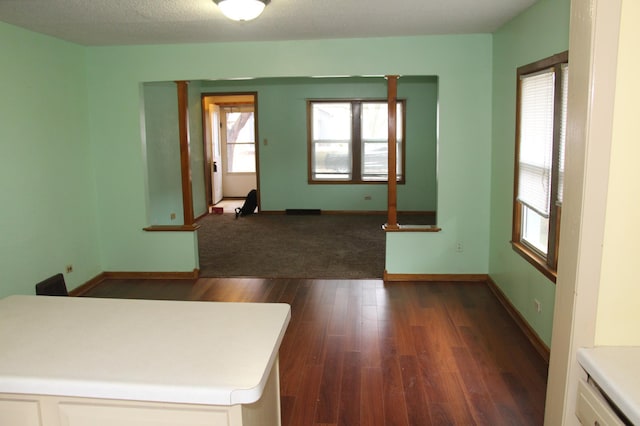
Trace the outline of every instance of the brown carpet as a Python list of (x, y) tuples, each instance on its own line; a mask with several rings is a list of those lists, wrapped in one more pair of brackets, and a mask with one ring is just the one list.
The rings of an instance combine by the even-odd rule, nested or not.
[(234, 214), (208, 215), (197, 223), (201, 226), (198, 232), (201, 277), (253, 277), (276, 278), (382, 278), (385, 260), (385, 236), (381, 226), (387, 218), (376, 215), (252, 215), (235, 219)]
[(262, 215), (258, 214), (237, 218), (232, 214), (218, 214), (205, 217), (198, 222), (201, 226), (198, 232), (201, 277), (250, 277), (273, 278), (333, 278), (356, 279), (382, 278), (385, 262), (385, 234), (381, 227), (386, 221), (386, 215)]

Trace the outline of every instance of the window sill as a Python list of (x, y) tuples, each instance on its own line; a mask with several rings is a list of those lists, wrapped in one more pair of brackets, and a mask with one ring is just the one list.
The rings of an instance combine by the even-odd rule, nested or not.
[(521, 256), (541, 272), (550, 280), (555, 284), (557, 277), (557, 272), (549, 267), (544, 260), (531, 250), (521, 243), (515, 242), (511, 242), (513, 250)]
[(153, 225), (142, 229), (148, 232), (194, 232), (201, 226), (197, 224), (191, 225)]
[[(387, 185), (388, 183), (387, 181), (365, 180), (318, 180), (308, 179), (308, 184), (313, 185), (317, 184), (320, 185), (324, 185), (328, 184), (335, 185)], [(405, 185), (405, 180), (398, 180), (396, 185)]]
[(440, 232), (442, 228), (440, 228), (435, 225), (394, 225), (396, 226), (386, 224), (381, 227), (386, 232)]

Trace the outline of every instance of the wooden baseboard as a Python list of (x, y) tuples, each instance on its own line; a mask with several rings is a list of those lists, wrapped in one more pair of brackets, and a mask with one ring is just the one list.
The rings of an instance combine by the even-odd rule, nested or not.
[[(386, 215), (388, 211), (384, 210), (320, 210), (320, 215)], [(435, 217), (436, 213), (435, 211), (399, 211), (396, 213), (400, 215), (407, 214), (413, 214), (420, 215), (431, 216)], [(285, 215), (287, 210), (260, 210), (257, 214), (276, 215)]]
[(193, 224), (191, 225), (154, 225), (147, 227), (143, 228), (144, 231), (151, 232), (195, 232), (201, 226), (198, 224)]
[(100, 283), (105, 280), (104, 272), (103, 272), (76, 288), (68, 292), (70, 296), (81, 296)]
[(543, 342), (535, 331), (531, 327), (525, 319), (509, 300), (503, 292), (497, 285), (489, 275), (486, 282), (489, 288), (525, 335), (538, 353), (548, 365), (550, 357), (550, 348)]
[(113, 271), (103, 272), (104, 279), (148, 279), (155, 280), (153, 279), (178, 280), (182, 279), (189, 280), (199, 278), (199, 269), (195, 269), (190, 272), (117, 272)]
[(203, 213), (195, 218), (194, 217), (194, 222), (196, 222), (201, 219), (211, 214), (209, 209)]
[(383, 280), (386, 282), (412, 282), (416, 281), (429, 282), (486, 282), (488, 278), (488, 274), (390, 274), (385, 270), (383, 274)]
[(195, 280), (199, 278), (199, 269), (195, 269), (190, 272), (119, 272), (111, 271), (103, 272), (73, 290), (69, 292), (70, 296), (81, 296), (103, 281), (109, 279), (123, 279), (121, 280), (131, 279), (142, 280), (140, 279), (155, 280)]

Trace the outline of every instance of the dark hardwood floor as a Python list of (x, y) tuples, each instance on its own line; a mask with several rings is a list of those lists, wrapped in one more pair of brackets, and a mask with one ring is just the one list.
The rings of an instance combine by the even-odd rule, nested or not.
[(385, 285), (379, 280), (209, 279), (195, 281), (119, 280), (104, 281), (83, 296), (102, 297), (244, 302), (283, 302), (291, 305), (292, 318), (280, 351), (282, 426), (373, 425), (543, 425), (547, 366), (487, 287), (481, 283), (397, 283)]

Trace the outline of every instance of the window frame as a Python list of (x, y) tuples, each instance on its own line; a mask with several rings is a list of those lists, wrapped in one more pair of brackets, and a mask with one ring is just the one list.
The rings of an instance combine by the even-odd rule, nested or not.
[[(256, 145), (256, 116), (254, 104), (246, 104), (242, 104), (224, 105), (220, 105), (220, 109), (222, 113), (221, 127), (225, 133), (224, 139), (226, 149), (225, 156), (225, 160), (223, 165), (225, 174), (234, 175), (242, 175), (257, 174), (257, 165), (255, 160), (257, 154)], [(247, 142), (229, 142), (227, 133), (228, 131), (228, 124), (227, 115), (233, 113), (246, 113), (249, 112), (253, 115), (254, 128), (253, 135), (253, 141)], [(229, 147), (234, 146), (240, 146), (242, 145), (249, 145), (253, 146), (253, 165), (254, 169), (251, 171), (234, 171), (228, 169), (232, 163), (229, 154)]]
[[(347, 185), (360, 184), (388, 184), (388, 179), (363, 179), (363, 171), (364, 141), (362, 137), (361, 125), (363, 104), (374, 103), (388, 104), (387, 99), (378, 98), (372, 99), (347, 98), (343, 99), (307, 99), (307, 158), (308, 184), (328, 184)], [(314, 178), (313, 167), (313, 105), (322, 103), (342, 103), (351, 105), (351, 139), (350, 143), (351, 173), (351, 179), (320, 179)], [(398, 157), (400, 164), (400, 169), (396, 174), (401, 174), (401, 178), (397, 180), (397, 184), (404, 184), (406, 180), (406, 99), (397, 99), (397, 103), (402, 105), (402, 114), (398, 114), (398, 120), (402, 120), (400, 124), (402, 135)]]
[[(562, 118), (562, 95), (563, 79), (561, 70), (563, 65), (568, 64), (568, 50), (536, 62), (517, 68), (516, 113), (516, 128), (514, 166), (513, 210), (512, 233), (512, 248), (553, 282), (556, 283), (560, 227), (562, 206), (556, 202), (559, 184), (559, 155)], [(549, 221), (546, 255), (523, 240), (523, 216), (524, 204), (518, 200), (520, 152), (521, 120), (521, 97), (522, 77), (551, 69), (555, 72), (554, 91), (553, 136), (552, 151)]]

